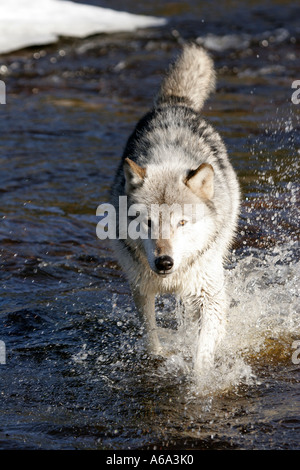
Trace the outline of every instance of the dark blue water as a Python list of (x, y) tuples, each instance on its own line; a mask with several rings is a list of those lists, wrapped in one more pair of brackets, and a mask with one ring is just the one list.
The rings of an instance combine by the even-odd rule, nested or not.
[[(291, 102), (293, 81), (300, 79), (299, 44), (299, 7), (293, 2), (202, 2), (121, 2), (117, 1), (88, 3), (134, 12), (168, 17), (168, 26), (129, 34), (101, 35), (81, 40), (61, 39), (58, 44), (19, 51), (0, 57), (0, 78), (6, 82), (7, 104), (0, 106), (1, 160), (0, 270), (1, 282), (0, 339), (6, 346), (5, 364), (0, 364), (0, 449), (299, 449), (299, 366), (295, 349), (299, 339), (299, 105)], [(206, 105), (205, 114), (223, 136), (242, 185), (243, 200), (239, 232), (228, 267), (231, 300), (231, 316), (223, 358), (206, 394), (200, 393), (190, 379), (190, 361), (183, 346), (174, 357), (165, 361), (153, 361), (145, 355), (142, 331), (124, 275), (120, 270), (108, 244), (96, 238), (96, 207), (105, 201), (125, 142), (137, 120), (151, 105), (162, 75), (184, 40), (196, 40), (207, 47), (214, 58), (218, 75), (218, 90)], [(177, 308), (169, 298), (158, 303), (158, 322), (172, 329)]]

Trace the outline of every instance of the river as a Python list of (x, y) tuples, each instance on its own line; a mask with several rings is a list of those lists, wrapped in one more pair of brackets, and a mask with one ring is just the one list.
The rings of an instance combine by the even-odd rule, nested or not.
[[(299, 391), (300, 334), (299, 327), (299, 117), (300, 103), (293, 83), (300, 78), (299, 41), (299, 5), (286, 1), (150, 2), (137, 5), (135, 1), (89, 1), (89, 3), (132, 12), (168, 18), (166, 26), (127, 33), (94, 36), (84, 39), (63, 38), (55, 44), (17, 51), (0, 57), (0, 79), (6, 83), (6, 104), (0, 106), (1, 159), (0, 274), (0, 339), (3, 347), (0, 368), (0, 449), (260, 449), (299, 449), (300, 434)], [(222, 135), (239, 178), (242, 190), (242, 205), (238, 234), (226, 267), (228, 289), (231, 300), (230, 318), (221, 358), (204, 394), (191, 381), (188, 341), (177, 337), (178, 353), (164, 361), (149, 359), (145, 353), (141, 327), (125, 277), (114, 258), (109, 244), (96, 237), (96, 207), (108, 199), (108, 192), (125, 143), (136, 122), (151, 106), (163, 73), (179, 51), (182, 43), (191, 40), (203, 44), (214, 58), (218, 79), (217, 91), (205, 105), (204, 115)], [(178, 307), (172, 298), (158, 299), (157, 311), (159, 325), (175, 331)]]

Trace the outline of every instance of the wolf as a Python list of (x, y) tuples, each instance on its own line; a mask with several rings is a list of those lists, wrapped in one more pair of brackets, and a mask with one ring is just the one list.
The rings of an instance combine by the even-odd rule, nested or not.
[[(138, 213), (141, 232), (150, 236), (133, 237), (129, 235), (117, 236), (113, 242), (116, 259), (127, 276), (135, 304), (143, 319), (147, 334), (149, 353), (156, 355), (165, 355), (159, 339), (155, 316), (155, 299), (157, 295), (173, 293), (182, 300), (185, 309), (195, 317), (195, 350), (193, 354), (193, 370), (200, 375), (214, 366), (216, 351), (226, 330), (226, 317), (228, 305), (224, 279), (224, 262), (236, 233), (240, 201), (240, 191), (237, 176), (229, 160), (225, 146), (219, 134), (203, 117), (201, 113), (205, 101), (215, 88), (216, 77), (213, 61), (205, 50), (196, 44), (186, 44), (178, 57), (171, 66), (163, 79), (152, 109), (138, 122), (128, 140), (111, 189), (111, 201), (116, 209), (118, 221), (120, 196), (126, 196), (130, 205), (145, 208)], [(168, 233), (164, 237), (162, 227), (167, 222)], [(168, 208), (166, 217), (162, 208)]]

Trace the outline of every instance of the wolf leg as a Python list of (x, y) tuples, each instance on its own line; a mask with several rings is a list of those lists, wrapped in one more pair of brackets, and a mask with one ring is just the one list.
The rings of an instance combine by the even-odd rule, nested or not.
[(225, 291), (222, 288), (222, 291), (212, 297), (204, 295), (202, 302), (202, 306), (199, 324), (199, 328), (195, 355), (194, 360), (194, 368), (196, 375), (200, 375), (211, 369), (214, 365), (214, 359), (216, 348), (225, 334), (225, 329), (227, 304)]
[(158, 355), (162, 354), (162, 348), (158, 336), (155, 314), (155, 294), (151, 293), (146, 295), (141, 294), (140, 292), (133, 288), (133, 296), (136, 307), (143, 320), (145, 324), (148, 342), (147, 346), (150, 354)]

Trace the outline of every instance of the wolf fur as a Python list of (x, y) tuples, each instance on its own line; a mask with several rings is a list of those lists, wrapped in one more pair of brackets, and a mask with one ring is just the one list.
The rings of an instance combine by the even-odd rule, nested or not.
[[(229, 159), (223, 141), (215, 129), (202, 118), (201, 110), (205, 101), (215, 86), (215, 73), (212, 60), (203, 49), (195, 45), (186, 45), (181, 54), (164, 79), (152, 110), (142, 118), (129, 138), (112, 187), (112, 203), (119, 212), (119, 196), (128, 196), (128, 204), (142, 204), (149, 208), (149, 215), (141, 223), (147, 231), (147, 225), (156, 226), (158, 235), (155, 239), (149, 237), (136, 239), (128, 238), (114, 240), (114, 246), (117, 259), (127, 276), (136, 306), (144, 319), (147, 331), (149, 351), (154, 354), (163, 354), (157, 331), (155, 316), (155, 295), (174, 292), (181, 298), (187, 311), (197, 316), (197, 344), (193, 361), (195, 373), (200, 374), (213, 366), (216, 349), (224, 334), (228, 304), (224, 283), (224, 272), (223, 263), (234, 236), (238, 218), (240, 194), (237, 178)], [(163, 218), (151, 208), (163, 205), (180, 208), (187, 204), (201, 209), (197, 217), (184, 218), (175, 210), (170, 213), (170, 235), (166, 238), (161, 236), (160, 225)]]

